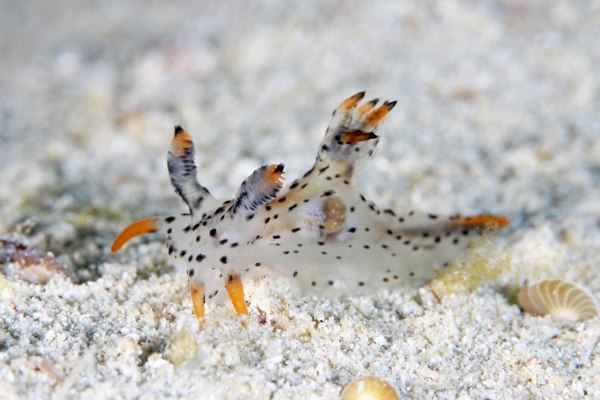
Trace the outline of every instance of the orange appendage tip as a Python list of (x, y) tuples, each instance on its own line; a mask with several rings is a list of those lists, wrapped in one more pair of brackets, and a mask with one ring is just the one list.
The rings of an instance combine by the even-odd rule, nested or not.
[(191, 284), (189, 288), (191, 297), (193, 304), (194, 313), (199, 320), (203, 319), (205, 314), (205, 289), (204, 285), (200, 284)]
[(505, 227), (509, 224), (509, 218), (502, 216), (498, 216), (483, 214), (485, 215), (481, 215), (472, 217), (461, 218), (458, 222), (461, 226), (485, 227), (493, 229), (497, 229)]
[(231, 301), (235, 310), (238, 315), (244, 315), (248, 314), (247, 305), (246, 307), (243, 285), (239, 275), (233, 275), (235, 276), (230, 276), (229, 280), (226, 284), (226, 288), (228, 292)]
[(338, 109), (346, 111), (350, 110), (353, 108), (361, 101), (365, 94), (365, 92), (364, 91), (356, 94), (346, 99), (342, 102), (338, 108)]
[(124, 229), (115, 239), (111, 247), (112, 252), (116, 252), (127, 242), (131, 239), (137, 236), (150, 233), (155, 232), (159, 230), (157, 223), (159, 218), (153, 217), (134, 222), (134, 223)]
[(368, 114), (365, 118), (364, 127), (368, 128), (378, 124), (391, 110), (386, 103)]
[(174, 135), (171, 144), (171, 150), (174, 155), (179, 157), (184, 154), (186, 150), (193, 146), (193, 142), (191, 137), (188, 132), (182, 129), (178, 129)]

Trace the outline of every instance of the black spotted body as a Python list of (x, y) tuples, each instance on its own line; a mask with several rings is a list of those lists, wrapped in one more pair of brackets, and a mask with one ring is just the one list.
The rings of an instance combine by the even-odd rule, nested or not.
[[(436, 271), (455, 259), (468, 245), (473, 236), (486, 229), (504, 226), (507, 222), (506, 218), (487, 215), (472, 217), (446, 217), (412, 211), (400, 212), (380, 208), (366, 198), (358, 189), (354, 179), (355, 171), (368, 160), (379, 140), (377, 128), (396, 102), (385, 102), (377, 108), (377, 99), (358, 106), (365, 92), (349, 97), (335, 111), (312, 168), (286, 188), (282, 188), (283, 164), (260, 167), (244, 181), (233, 199), (222, 202), (213, 198), (208, 191), (196, 181), (193, 144), (190, 136), (180, 128), (176, 129), (169, 157), (169, 172), (176, 191), (189, 206), (189, 214), (152, 220), (154, 225), (147, 231), (160, 230), (166, 234), (169, 254), (186, 265), (190, 285), (203, 288), (206, 299), (219, 299), (226, 294), (225, 286), (235, 275), (244, 278), (274, 274), (287, 276), (302, 287), (327, 293), (339, 290), (354, 292), (368, 288), (400, 285), (421, 286), (436, 276)], [(114, 241), (117, 249), (135, 233)]]

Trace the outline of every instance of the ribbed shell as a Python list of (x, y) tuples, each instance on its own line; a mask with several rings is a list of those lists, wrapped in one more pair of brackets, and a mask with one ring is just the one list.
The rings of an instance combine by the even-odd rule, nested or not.
[(575, 284), (561, 280), (548, 280), (520, 290), (518, 298), (519, 304), (528, 312), (535, 315), (550, 315), (555, 319), (569, 322), (582, 320), (594, 317), (600, 314), (600, 307), (594, 296), (585, 289)]
[(399, 400), (399, 396), (393, 387), (389, 383), (374, 376), (366, 376), (354, 380), (343, 389), (341, 396), (341, 400)]

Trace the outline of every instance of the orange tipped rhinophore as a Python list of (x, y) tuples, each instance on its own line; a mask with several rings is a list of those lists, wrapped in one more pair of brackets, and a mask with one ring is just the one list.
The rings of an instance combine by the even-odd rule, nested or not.
[(111, 247), (112, 252), (116, 252), (127, 242), (134, 237), (146, 234), (155, 232), (159, 230), (157, 223), (159, 218), (153, 217), (137, 221), (130, 225), (125, 228), (115, 239)]
[(193, 147), (193, 141), (190, 135), (185, 130), (178, 126), (175, 130), (175, 133), (172, 140), (171, 145), (171, 151), (175, 157), (179, 157), (183, 156), (187, 150)]

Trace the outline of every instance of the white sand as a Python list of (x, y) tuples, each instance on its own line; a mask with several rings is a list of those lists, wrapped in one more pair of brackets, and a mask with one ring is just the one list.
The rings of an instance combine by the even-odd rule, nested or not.
[[(249, 8), (243, 2), (191, 4), (91, 1), (82, 3), (34, 1), (0, 4), (0, 236), (11, 233), (40, 250), (53, 251), (72, 271), (72, 280), (57, 275), (44, 286), (12, 277), (0, 277), (0, 398), (302, 398), (338, 398), (341, 388), (357, 376), (371, 373), (391, 382), (402, 396), (412, 398), (600, 398), (600, 318), (569, 325), (523, 314), (513, 301), (514, 288), (542, 279), (561, 277), (580, 283), (600, 295), (600, 46), (600, 7), (593, 2), (491, 1), (475, 6), (454, 2), (349, 2), (307, 1), (299, 9), (285, 4)], [(288, 181), (300, 175), (311, 163), (330, 114), (341, 99), (362, 89), (373, 95), (400, 101), (386, 122), (384, 138), (363, 179), (365, 191), (381, 205), (449, 214), (491, 212), (508, 215), (514, 222), (489, 251), (490, 264), (509, 257), (500, 277), (482, 287), (436, 300), (429, 289), (381, 291), (370, 296), (324, 299), (294, 292), (285, 281), (247, 282), (252, 317), (249, 329), (243, 329), (230, 306), (209, 305), (206, 326), (200, 329), (192, 313), (184, 276), (170, 264), (159, 237), (137, 240), (116, 256), (107, 249), (117, 231), (135, 219), (184, 209), (168, 183), (166, 153), (174, 124), (183, 124), (195, 139), (201, 181), (219, 197), (231, 196), (243, 178), (262, 163), (286, 162)], [(259, 323), (258, 310), (267, 314), (267, 324)]]

